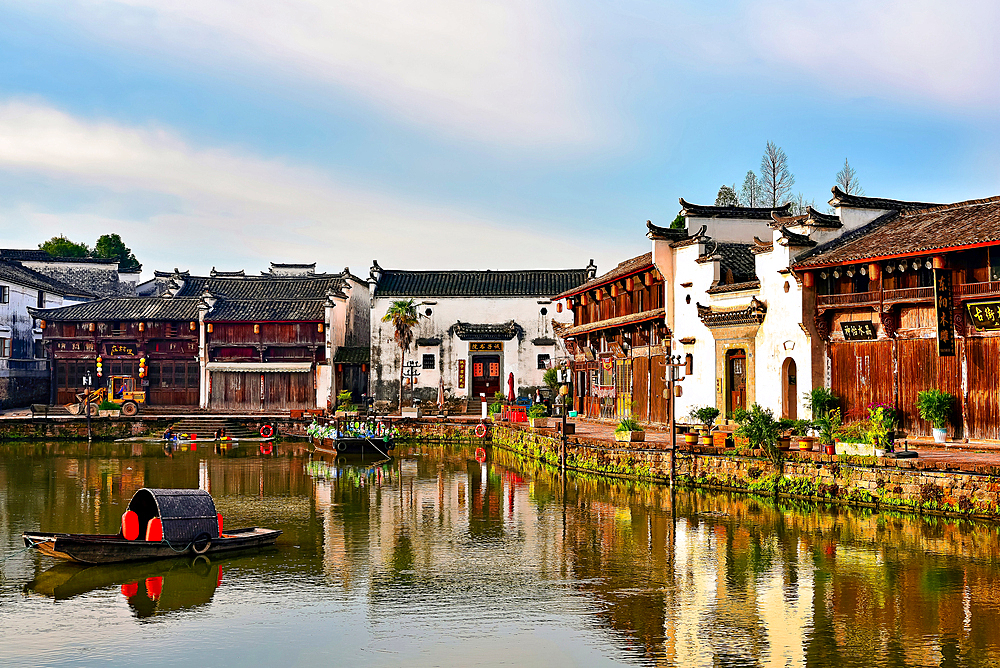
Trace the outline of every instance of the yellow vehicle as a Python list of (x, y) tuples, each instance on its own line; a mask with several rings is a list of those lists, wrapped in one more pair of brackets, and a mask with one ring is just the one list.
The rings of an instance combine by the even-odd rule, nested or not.
[(123, 415), (132, 416), (138, 414), (139, 406), (145, 403), (146, 391), (135, 391), (135, 379), (130, 376), (110, 376), (107, 380), (107, 387), (98, 388), (90, 392), (88, 398), (87, 393), (77, 395), (81, 403), (89, 402), (89, 408), (91, 415), (96, 414), (97, 406), (104, 401), (118, 405)]

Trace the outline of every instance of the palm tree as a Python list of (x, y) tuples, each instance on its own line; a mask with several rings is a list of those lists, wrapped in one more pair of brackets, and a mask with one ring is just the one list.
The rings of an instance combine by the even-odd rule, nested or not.
[(394, 328), (394, 339), (401, 349), (399, 399), (400, 411), (403, 406), (403, 375), (405, 355), (413, 341), (413, 328), (418, 324), (418, 316), (415, 301), (411, 299), (393, 301), (386, 313), (382, 318), (382, 322), (391, 322)]

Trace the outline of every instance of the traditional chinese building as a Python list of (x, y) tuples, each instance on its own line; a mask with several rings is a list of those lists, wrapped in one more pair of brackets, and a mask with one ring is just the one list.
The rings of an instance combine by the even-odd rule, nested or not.
[(140, 286), (141, 297), (103, 299), (57, 309), (32, 309), (32, 315), (41, 325), (52, 362), (52, 400), (57, 403), (73, 403), (85, 371), (95, 372), (96, 357), (101, 356), (105, 375), (138, 376), (139, 360), (145, 358), (149, 376), (142, 381), (150, 406), (196, 406), (226, 411), (281, 411), (296, 408), (325, 407), (342, 384), (330, 362), (343, 347), (366, 347), (368, 332), (368, 291), (366, 283), (348, 273), (316, 274), (314, 265), (275, 265), (261, 276), (248, 276), (243, 272), (212, 272), (210, 276), (193, 276), (186, 272), (157, 272), (152, 280)]
[(814, 326), (826, 354), (818, 358), (834, 394), (841, 398), (848, 418), (862, 417), (869, 403), (880, 402), (899, 408), (904, 429), (913, 434), (929, 435), (931, 426), (919, 418), (915, 405), (918, 391), (937, 388), (958, 397), (952, 433), (957, 438), (1000, 439), (1000, 201), (1000, 197), (940, 205), (893, 201), (847, 195), (835, 189), (831, 201), (841, 220), (863, 216), (868, 220), (852, 232), (817, 247), (793, 264), (815, 303)]
[(475, 400), (506, 390), (509, 373), (514, 375), (516, 394), (525, 395), (544, 385), (542, 377), (561, 350), (554, 332), (553, 319), (569, 320), (569, 316), (557, 314), (551, 297), (585, 282), (597, 267), (561, 270), (477, 271), (414, 271), (382, 269), (376, 261), (371, 269), (372, 312), (371, 317), (372, 374), (371, 379), (372, 396), (391, 405), (398, 404), (402, 360), (400, 350), (393, 338), (393, 325), (381, 321), (394, 301), (413, 300), (417, 303), (418, 323), (414, 329), (414, 345), (405, 357), (417, 363), (413, 380), (413, 395), (419, 399), (435, 401), (442, 385), (446, 399)]
[[(557, 310), (566, 307), (573, 317), (572, 327), (560, 328), (559, 335), (565, 340), (573, 373), (574, 407), (582, 415), (589, 417), (619, 418), (629, 415), (645, 420), (662, 422), (667, 419), (663, 397), (666, 357), (671, 349), (665, 318), (665, 296), (663, 276), (655, 266), (651, 252), (623, 262), (609, 272), (556, 295)], [(686, 232), (674, 231), (677, 238), (686, 237)]]

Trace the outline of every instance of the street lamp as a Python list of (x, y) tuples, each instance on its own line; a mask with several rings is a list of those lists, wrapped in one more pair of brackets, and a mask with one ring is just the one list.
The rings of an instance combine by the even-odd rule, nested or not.
[[(402, 375), (409, 380), (411, 391), (411, 404), (413, 399), (413, 386), (415, 378), (421, 373), (420, 370), (421, 362), (414, 360), (410, 360), (405, 363)], [(400, 410), (402, 411), (402, 406), (400, 406)]]
[(561, 468), (565, 473), (566, 467), (566, 458), (567, 436), (566, 432), (567, 416), (567, 408), (566, 403), (569, 392), (569, 388), (566, 384), (560, 385), (559, 392), (561, 405), (561, 419), (562, 423), (561, 434)]
[(84, 388), (85, 402), (85, 406), (84, 406), (86, 418), (88, 443), (90, 443), (92, 439), (91, 425), (89, 405), (90, 393), (90, 388), (93, 384), (93, 380), (90, 372), (88, 369), (83, 376), (82, 381)]

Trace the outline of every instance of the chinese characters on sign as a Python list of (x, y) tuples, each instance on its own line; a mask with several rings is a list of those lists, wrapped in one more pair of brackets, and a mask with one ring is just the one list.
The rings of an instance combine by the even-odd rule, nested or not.
[(877, 337), (877, 329), (874, 323), (869, 321), (842, 321), (840, 324), (843, 335), (845, 339), (850, 341), (859, 340), (875, 340)]
[(458, 388), (461, 389), (465, 388), (466, 384), (466, 360), (458, 360)]
[(953, 315), (952, 288), (952, 275), (951, 270), (934, 268), (934, 285), (935, 313), (937, 324), (937, 347), (939, 356), (955, 356), (954, 320)]
[(469, 348), (470, 352), (503, 352), (503, 342), (474, 342), (469, 344)]
[(110, 357), (115, 356), (135, 356), (137, 352), (137, 347), (135, 344), (105, 343), (104, 345), (105, 355)]
[(967, 308), (970, 320), (973, 325), (978, 331), (991, 330), (993, 331), (1000, 330), (1000, 302), (981, 302), (967, 304)]

